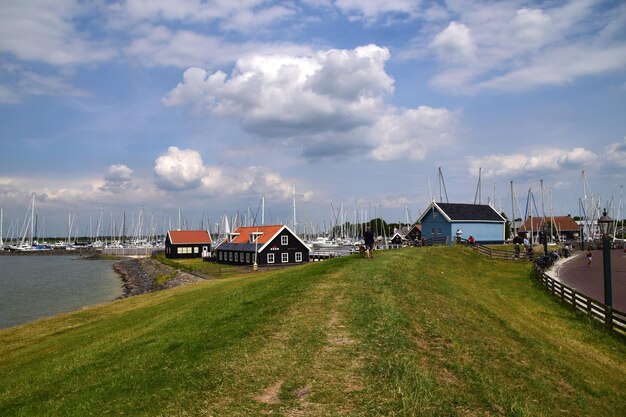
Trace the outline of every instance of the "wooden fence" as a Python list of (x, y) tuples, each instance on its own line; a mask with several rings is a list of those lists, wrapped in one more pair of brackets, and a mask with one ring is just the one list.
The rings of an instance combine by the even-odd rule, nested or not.
[(603, 324), (608, 328), (621, 334), (626, 336), (626, 313), (612, 308), (585, 295), (580, 293), (556, 280), (544, 273), (537, 271), (535, 274), (540, 284), (550, 293), (575, 310), (585, 313), (595, 320)]
[(521, 250), (518, 255), (513, 251), (494, 249), (476, 243), (468, 246), (477, 252), (490, 257), (491, 258), (506, 260), (524, 259), (528, 259), (532, 260), (534, 255), (528, 254), (525, 250)]

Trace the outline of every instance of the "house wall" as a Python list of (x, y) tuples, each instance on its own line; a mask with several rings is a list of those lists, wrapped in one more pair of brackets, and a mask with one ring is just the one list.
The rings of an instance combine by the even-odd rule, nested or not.
[(452, 236), (451, 231), (451, 225), (441, 213), (436, 210), (433, 211), (431, 208), (422, 221), (422, 230), (423, 236), (427, 239), (438, 237), (447, 237)]
[(436, 217), (433, 213), (432, 208), (424, 217), (422, 221), (422, 232), (424, 237), (428, 239), (436, 237), (445, 237), (456, 238), (456, 229), (460, 228), (462, 232), (462, 238), (467, 240), (471, 234), (478, 243), (500, 243), (504, 241), (504, 223), (482, 222), (448, 222), (446, 218), (439, 212), (435, 209)]
[(207, 247), (210, 254), (210, 244), (189, 244), (173, 245), (166, 242), (165, 250), (165, 254), (166, 258), (197, 258), (202, 257), (203, 247)]
[(478, 243), (502, 243), (504, 240), (504, 223), (498, 223), (468, 222), (454, 222), (451, 229), (454, 236), (456, 236), (456, 231), (459, 227), (462, 232), (462, 238), (467, 240), (471, 234)]
[[(279, 234), (266, 246), (264, 250), (257, 255), (257, 265), (272, 265), (291, 264), (304, 263), (309, 261), (309, 248), (302, 244), (295, 236), (285, 229)], [(233, 250), (221, 250), (217, 248), (217, 262), (226, 264), (239, 265), (254, 264), (254, 253), (250, 253), (250, 259), (248, 262), (244, 252)], [(274, 258), (274, 263), (268, 263), (268, 254), (273, 254)], [(282, 236), (287, 236), (287, 245), (282, 244)], [(282, 254), (287, 253), (287, 262), (282, 262)], [(301, 260), (296, 261), (297, 252), (301, 254)], [(242, 253), (245, 258), (242, 260)], [(220, 260), (220, 251), (222, 255)], [(233, 254), (231, 258), (230, 252)]]

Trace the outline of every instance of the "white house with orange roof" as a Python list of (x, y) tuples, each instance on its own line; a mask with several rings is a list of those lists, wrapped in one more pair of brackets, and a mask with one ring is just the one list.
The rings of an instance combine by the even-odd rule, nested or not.
[(309, 247), (285, 225), (269, 225), (265, 226), (239, 227), (230, 234), (228, 240), (219, 245), (215, 250), (216, 262), (235, 265), (253, 265), (256, 261), (256, 265), (280, 265), (304, 263), (309, 261)]

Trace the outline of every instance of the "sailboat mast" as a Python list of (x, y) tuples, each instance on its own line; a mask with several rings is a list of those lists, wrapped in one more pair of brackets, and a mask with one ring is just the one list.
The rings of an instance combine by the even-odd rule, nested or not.
[(515, 227), (515, 213), (514, 209), (515, 205), (514, 201), (515, 201), (514, 189), (513, 185), (513, 181), (511, 179), (510, 184), (511, 188), (512, 208), (511, 228), (511, 232), (512, 238), (516, 238)]
[(477, 187), (475, 197), (474, 204), (482, 204), (482, 169), (483, 168), (479, 167), (479, 171)]
[(265, 198), (263, 194), (262, 198), (262, 202), (261, 217), (261, 225), (264, 226), (265, 224)]
[(292, 185), (293, 206), (293, 231), (297, 236), (297, 229), (296, 231), (297, 226), (296, 213), (296, 200), (295, 185)]

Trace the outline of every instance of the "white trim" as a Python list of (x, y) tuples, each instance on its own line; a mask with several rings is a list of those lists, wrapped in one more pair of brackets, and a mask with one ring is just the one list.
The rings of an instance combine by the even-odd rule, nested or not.
[(295, 262), (301, 262), (303, 261), (302, 252), (296, 252), (295, 255)]
[[(274, 253), (268, 253), (267, 256), (267, 262), (268, 264), (272, 263), (271, 264), (275, 263), (275, 258)], [(271, 261), (270, 259), (271, 256)]]
[(285, 253), (281, 253), (281, 263), (288, 263), (289, 261), (289, 253), (287, 252), (283, 252)]

